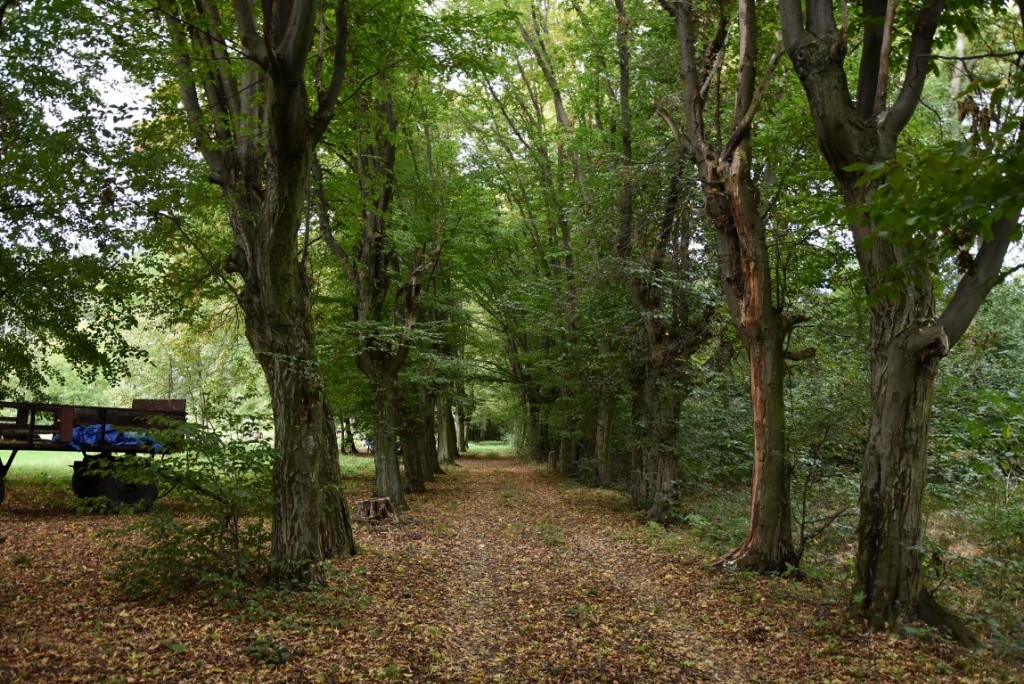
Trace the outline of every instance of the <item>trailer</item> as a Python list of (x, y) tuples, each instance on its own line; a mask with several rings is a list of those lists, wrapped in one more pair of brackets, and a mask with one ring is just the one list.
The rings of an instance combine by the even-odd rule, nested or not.
[[(171, 448), (155, 441), (146, 433), (165, 429), (174, 422), (185, 422), (185, 400), (161, 400), (135, 399), (131, 408), (100, 407), (31, 402), (0, 402), (0, 504), (4, 500), (6, 475), (19, 451), (78, 452), (83, 458), (74, 463), (71, 484), (74, 492), (79, 498), (105, 497), (116, 503), (151, 504), (157, 496), (156, 486), (148, 482), (133, 482), (116, 476), (109, 466), (118, 464), (126, 455), (167, 453)], [(10, 452), (5, 462), (4, 452)]]

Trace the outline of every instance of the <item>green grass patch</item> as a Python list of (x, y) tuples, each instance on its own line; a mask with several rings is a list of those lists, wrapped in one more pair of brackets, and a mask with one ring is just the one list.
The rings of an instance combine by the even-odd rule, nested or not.
[[(9, 480), (28, 481), (63, 481), (70, 482), (72, 471), (72, 463), (81, 459), (81, 453), (75, 452), (19, 451), (15, 457), (7, 476)], [(10, 453), (4, 453), (1, 457), (6, 464)]]
[[(30, 482), (70, 482), (72, 474), (72, 464), (83, 457), (79, 452), (19, 451), (15, 457), (7, 477), (9, 481)], [(340, 455), (340, 464), (343, 478), (359, 479), (372, 478), (374, 474), (373, 458), (347, 455)], [(0, 457), (6, 464), (9, 453)]]
[(357, 456), (342, 454), (340, 457), (340, 464), (342, 477), (346, 479), (372, 479), (374, 476), (374, 461), (372, 457), (364, 456)]
[(512, 452), (512, 448), (509, 443), (502, 441), (488, 441), (486, 442), (473, 442), (469, 443), (468, 455), (477, 456), (489, 456), (506, 455)]

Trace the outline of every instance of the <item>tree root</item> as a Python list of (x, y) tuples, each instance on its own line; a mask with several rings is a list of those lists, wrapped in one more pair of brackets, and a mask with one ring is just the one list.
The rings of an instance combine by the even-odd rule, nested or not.
[(750, 537), (735, 549), (723, 555), (712, 564), (712, 568), (725, 572), (744, 571), (766, 574), (779, 574), (793, 571), (797, 562), (796, 553), (790, 548), (780, 548), (773, 558), (769, 558), (760, 552)]
[(949, 635), (965, 648), (974, 649), (981, 647), (981, 642), (960, 618), (939, 604), (929, 590), (922, 588), (919, 593), (917, 610), (918, 616), (925, 623), (932, 626)]

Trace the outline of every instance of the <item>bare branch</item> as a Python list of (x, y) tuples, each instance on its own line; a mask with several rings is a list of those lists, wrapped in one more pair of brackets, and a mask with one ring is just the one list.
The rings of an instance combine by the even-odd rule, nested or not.
[(337, 241), (333, 233), (324, 187), (322, 166), (314, 153), (312, 164), (314, 183), (313, 187), (315, 196), (319, 227), (324, 241), (332, 255), (342, 264), (349, 264), (349, 256)]
[(961, 278), (953, 295), (939, 319), (939, 324), (945, 331), (948, 337), (950, 347), (954, 346), (966, 331), (981, 305), (989, 293), (1005, 276), (1001, 273), (1003, 264), (1011, 239), (1020, 219), (1019, 211), (1013, 218), (1000, 218), (993, 226), (993, 238), (982, 244), (975, 259), (973, 268)]
[(896, 8), (898, 0), (888, 0), (881, 45), (879, 55), (879, 67), (874, 100), (873, 113), (877, 116), (886, 106), (893, 33)]
[(724, 160), (730, 158), (743, 139), (747, 136), (757, 110), (763, 98), (771, 84), (776, 66), (784, 52), (780, 46), (772, 56), (762, 77), (762, 81), (749, 106), (743, 116), (735, 125), (730, 139), (725, 147), (721, 156)]
[(802, 4), (801, 0), (779, 0), (781, 26), (783, 39), (787, 52), (794, 51), (805, 40), (806, 34), (804, 23)]
[(184, 109), (188, 126), (201, 153), (220, 183), (224, 182), (227, 166), (223, 152), (211, 144), (203, 124), (204, 116), (194, 79), (189, 51), (189, 43), (182, 20), (170, 10), (169, 3), (165, 1), (162, 5), (171, 42), (175, 50), (179, 74), (178, 79)]
[(918, 14), (912, 34), (907, 62), (905, 78), (899, 94), (891, 108), (882, 112), (880, 124), (892, 136), (898, 135), (908, 123), (920, 101), (923, 87), (928, 73), (929, 59), (939, 21), (945, 8), (945, 0), (926, 0)]
[(347, 8), (347, 0), (338, 0), (335, 10), (335, 34), (333, 70), (330, 84), (326, 90), (318, 99), (317, 110), (313, 117), (311, 134), (313, 145), (321, 139), (334, 115), (346, 75), (348, 35)]
[(246, 0), (232, 0), (232, 6), (235, 16), (240, 38), (249, 58), (265, 69), (268, 65), (268, 58), (266, 44), (263, 37), (257, 31), (251, 7), (251, 3)]

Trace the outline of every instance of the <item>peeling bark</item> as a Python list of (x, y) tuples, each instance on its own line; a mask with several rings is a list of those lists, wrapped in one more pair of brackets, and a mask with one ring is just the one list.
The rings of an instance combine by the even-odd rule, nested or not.
[[(700, 171), (707, 213), (716, 230), (719, 273), (730, 314), (750, 361), (750, 385), (754, 435), (751, 510), (748, 536), (742, 544), (716, 562), (725, 569), (741, 568), (763, 572), (780, 572), (799, 562), (792, 542), (789, 473), (785, 441), (784, 374), (784, 347), (785, 325), (777, 303), (773, 302), (771, 267), (766, 238), (766, 227), (756, 200), (756, 188), (750, 167), (751, 159), (750, 128), (778, 55), (769, 62), (761, 87), (757, 90), (757, 16), (753, 0), (740, 0), (737, 9), (739, 32), (739, 61), (732, 126), (727, 143), (719, 149), (712, 145), (705, 132), (705, 98), (699, 86), (701, 72), (710, 75), (723, 64), (712, 52), (705, 54), (703, 64), (698, 64), (691, 5), (686, 2), (661, 2), (674, 19), (679, 49), (683, 125), (680, 129), (668, 113), (661, 114), (678, 132), (677, 141)], [(724, 31), (725, 13), (719, 18)]]

